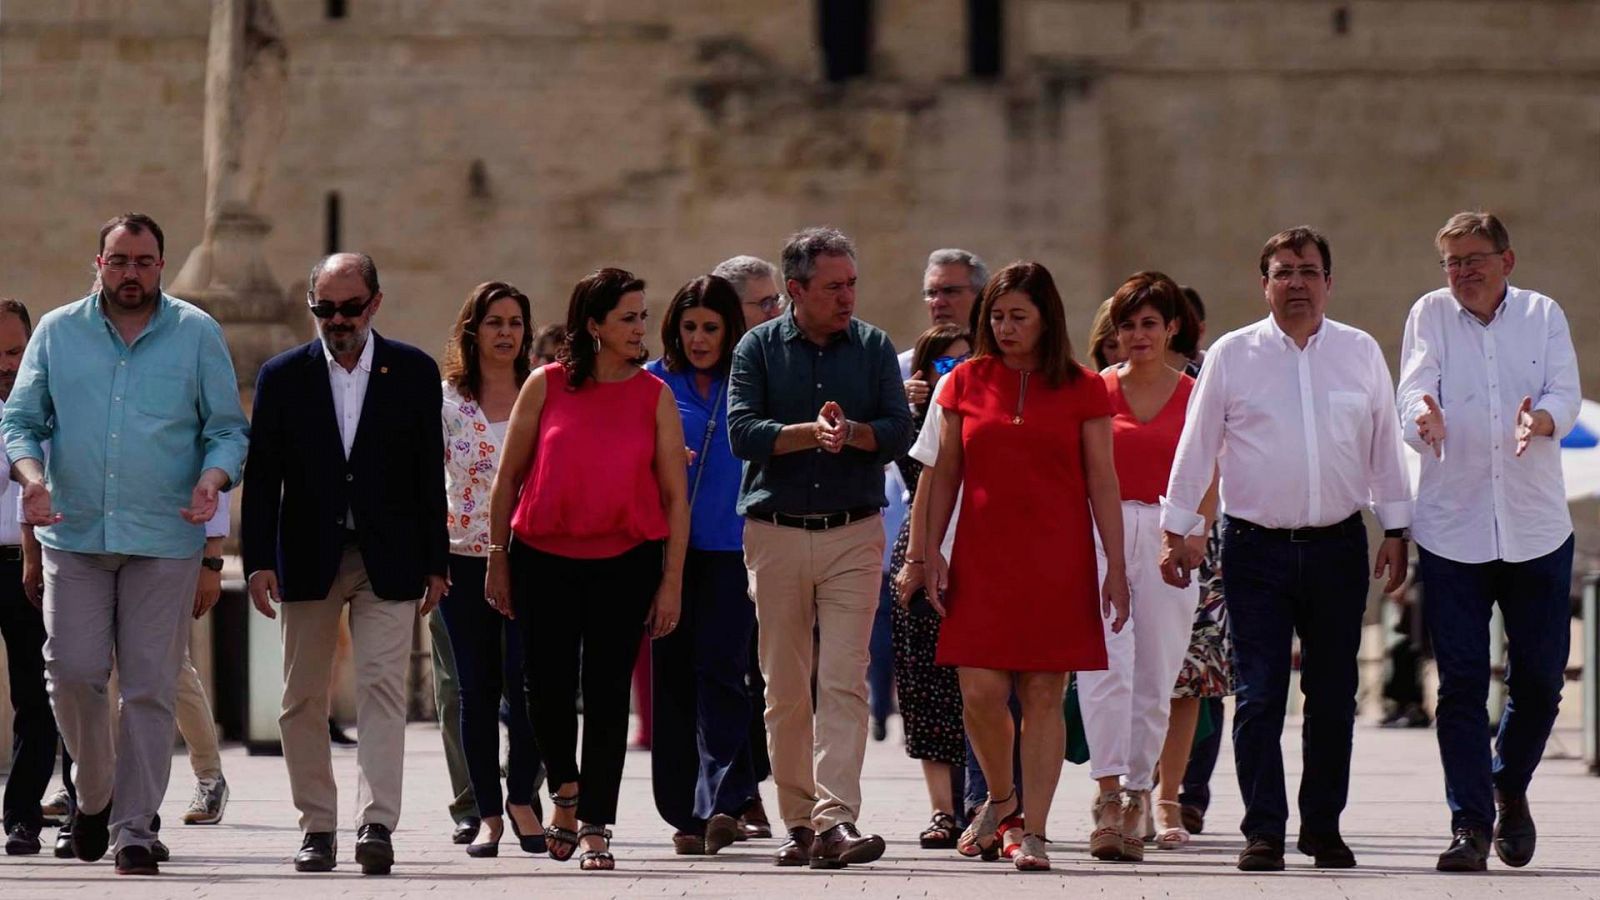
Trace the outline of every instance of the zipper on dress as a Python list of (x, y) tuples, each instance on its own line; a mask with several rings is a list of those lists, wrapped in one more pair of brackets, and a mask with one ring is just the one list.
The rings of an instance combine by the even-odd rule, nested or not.
[(1026, 392), (1030, 372), (1024, 371), (1020, 373), (1021, 379), (1018, 398), (1012, 422), (1013, 425), (1019, 425), (1023, 424), (1023, 413), (1024, 409)]

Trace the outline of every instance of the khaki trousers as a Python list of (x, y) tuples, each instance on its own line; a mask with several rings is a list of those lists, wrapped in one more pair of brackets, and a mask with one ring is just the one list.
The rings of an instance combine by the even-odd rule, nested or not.
[[(868, 731), (869, 710), (866, 677), (872, 624), (878, 603), (885, 538), (879, 517), (873, 517), (834, 529), (813, 532), (747, 520), (744, 533), (745, 559), (758, 620), (760, 666), (766, 682), (765, 724), (780, 813), (786, 828), (811, 827), (819, 833), (842, 823), (855, 823), (860, 809), (860, 778)], [(817, 688), (815, 708), (812, 699), (813, 673)]]
[(417, 616), (417, 603), (380, 600), (372, 591), (358, 548), (348, 545), (328, 597), (321, 600), (286, 602), (279, 606), (283, 646), (285, 683), (279, 724), (293, 802), (299, 813), (299, 826), (304, 833), (337, 831), (337, 794), (328, 735), (329, 687), (342, 610), (348, 603), (356, 676), (357, 726), (359, 731), (356, 827), (372, 823), (395, 829), (400, 814), (406, 716), (405, 701), (406, 669)]

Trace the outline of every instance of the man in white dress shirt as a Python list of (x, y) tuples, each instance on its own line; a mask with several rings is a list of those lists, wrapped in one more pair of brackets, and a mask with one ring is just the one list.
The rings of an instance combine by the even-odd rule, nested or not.
[[(1448, 285), (1416, 300), (1406, 323), (1398, 399), (1406, 440), (1423, 455), (1414, 526), (1425, 612), (1440, 677), (1437, 723), (1454, 839), (1437, 863), (1441, 871), (1484, 871), (1491, 828), (1497, 855), (1507, 866), (1525, 866), (1533, 857), (1536, 833), (1525, 794), (1557, 714), (1570, 641), (1569, 598), (1574, 542), (1561, 469), (1559, 440), (1575, 423), (1582, 402), (1576, 357), (1563, 310), (1548, 297), (1507, 284), (1516, 261), (1506, 229), (1493, 214), (1466, 211), (1453, 216), (1437, 234), (1436, 243)], [(1490, 614), (1500, 604), (1508, 640), (1507, 699), (1492, 758), (1486, 744)]]
[(1233, 732), (1238, 777), (1246, 812), (1240, 827), (1248, 842), (1237, 863), (1242, 871), (1281, 871), (1288, 810), (1280, 742), (1288, 695), (1293, 637), (1300, 635), (1304, 702), (1299, 847), (1320, 868), (1352, 868), (1356, 860), (1339, 833), (1339, 818), (1346, 803), (1358, 679), (1357, 656), (1368, 585), (1368, 550), (1360, 510), (1371, 508), (1387, 531), (1371, 575), (1387, 577), (1390, 591), (1398, 587), (1407, 568), (1404, 530), (1410, 523), (1412, 501), (1388, 367), (1376, 342), (1366, 333), (1324, 317), (1332, 282), (1329, 243), (1310, 227), (1282, 231), (1267, 242), (1259, 259), (1269, 317), (1217, 340), (1196, 385), (1163, 505), (1163, 575), (1182, 586), (1199, 562), (1182, 540), (1204, 527), (1198, 507), (1219, 465), (1224, 523), (1221, 568), (1236, 656), (1237, 708)]

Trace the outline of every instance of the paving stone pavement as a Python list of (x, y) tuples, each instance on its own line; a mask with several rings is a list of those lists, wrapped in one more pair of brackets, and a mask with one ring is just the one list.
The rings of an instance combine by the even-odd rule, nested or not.
[[(1443, 897), (1600, 898), (1600, 857), (1594, 824), (1600, 805), (1600, 781), (1568, 755), (1579, 743), (1576, 731), (1558, 732), (1532, 789), (1532, 805), (1540, 830), (1539, 854), (1531, 867), (1513, 871), (1492, 860), (1488, 876), (1446, 876), (1433, 871), (1434, 858), (1446, 843), (1448, 823), (1434, 736), (1431, 730), (1386, 731), (1364, 724), (1357, 733), (1352, 801), (1344, 819), (1345, 835), (1360, 859), (1360, 868), (1338, 873), (1313, 870), (1305, 857), (1291, 855), (1286, 873), (1250, 876), (1233, 869), (1241, 807), (1225, 746), (1207, 831), (1186, 852), (1150, 852), (1145, 864), (1100, 863), (1087, 857), (1088, 803), (1092, 790), (1086, 768), (1067, 765), (1051, 819), (1053, 873), (1019, 874), (1007, 864), (963, 860), (950, 851), (922, 851), (915, 840), (928, 815), (918, 766), (904, 756), (892, 725), (889, 741), (869, 746), (864, 783), (863, 829), (884, 833), (890, 848), (881, 862), (833, 873), (773, 868), (768, 857), (776, 842), (741, 843), (715, 857), (673, 857), (667, 828), (653, 812), (647, 753), (629, 753), (616, 844), (618, 871), (605, 874), (579, 872), (576, 865), (523, 855), (508, 841), (499, 860), (472, 860), (448, 840), (447, 780), (437, 729), (413, 725), (407, 732), (406, 794), (393, 877), (364, 879), (351, 859), (353, 828), (340, 832), (340, 868), (329, 874), (295, 874), (288, 864), (299, 840), (281, 758), (248, 756), (235, 747), (223, 753), (232, 795), (224, 825), (188, 828), (179, 824), (192, 787), (184, 759), (174, 758), (173, 779), (163, 809), (164, 835), (174, 854), (159, 878), (117, 878), (109, 861), (87, 864), (44, 857), (0, 857), (0, 898), (205, 898), (610, 897), (893, 897), (1251, 898), (1286, 892), (1294, 898)], [(344, 814), (349, 817), (354, 795), (354, 751), (334, 752)], [(1299, 733), (1292, 722), (1284, 741), (1293, 792), (1298, 770)]]

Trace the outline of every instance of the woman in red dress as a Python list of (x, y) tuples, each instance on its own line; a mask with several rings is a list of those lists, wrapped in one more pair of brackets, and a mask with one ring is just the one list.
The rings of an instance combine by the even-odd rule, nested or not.
[[(936, 539), (928, 539), (921, 561), (945, 615), (936, 662), (959, 667), (966, 729), (989, 785), (1012, 785), (1013, 724), (1006, 704), (1014, 684), (1022, 709), (1022, 781), (1029, 786), (1025, 807), (1012, 794), (988, 798), (966, 836), (987, 852), (998, 841), (997, 826), (1021, 813), (1027, 828), (1014, 864), (1024, 871), (1050, 868), (1043, 834), (1064, 757), (1063, 697), (1067, 672), (1104, 669), (1107, 661), (1101, 616), (1112, 617), (1114, 632), (1127, 620), (1129, 592), (1124, 565), (1120, 496), (1112, 454), (1110, 404), (1102, 378), (1074, 362), (1062, 303), (1049, 271), (1035, 262), (1016, 262), (996, 274), (982, 294), (975, 356), (952, 372), (937, 400), (944, 412), (938, 461), (931, 473), (928, 535), (943, 535), (954, 508), (957, 485), (965, 487), (953, 556), (947, 565)], [(1097, 585), (1095, 522), (1109, 562), (1103, 582)]]

